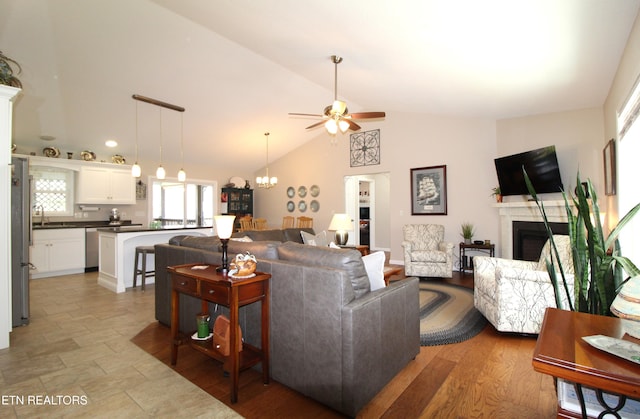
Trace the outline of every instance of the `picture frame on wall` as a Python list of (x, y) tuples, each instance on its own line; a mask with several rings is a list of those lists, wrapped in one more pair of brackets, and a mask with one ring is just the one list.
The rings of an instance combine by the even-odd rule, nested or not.
[(616, 164), (615, 143), (614, 139), (611, 139), (604, 148), (603, 153), (604, 168), (605, 190), (605, 195), (616, 195)]
[(435, 166), (410, 169), (411, 187), (411, 201), (412, 215), (447, 215), (447, 195), (446, 172), (446, 165)]

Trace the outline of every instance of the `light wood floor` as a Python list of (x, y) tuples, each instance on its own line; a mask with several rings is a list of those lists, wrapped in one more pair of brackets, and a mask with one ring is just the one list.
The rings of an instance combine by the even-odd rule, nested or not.
[[(238, 414), (248, 418), (328, 418), (341, 417), (336, 412), (275, 382), (264, 387), (259, 372), (250, 370), (241, 373), (239, 403), (230, 406), (228, 378), (223, 376), (220, 364), (186, 347), (180, 347), (179, 363), (174, 371), (169, 365), (169, 330), (154, 320), (154, 287), (149, 285), (143, 294), (139, 289), (116, 295), (96, 284), (97, 273), (32, 280), (32, 323), (11, 332), (11, 347), (0, 351), (0, 396), (31, 395), (84, 395), (89, 399), (85, 406), (0, 404), (0, 417), (233, 417)], [(552, 378), (534, 372), (531, 365), (535, 337), (499, 334), (489, 325), (477, 336), (465, 342), (437, 347), (422, 347), (420, 352), (357, 416), (365, 418), (553, 418), (557, 411)], [(462, 278), (454, 271), (454, 279), (445, 281), (471, 287), (473, 282), (471, 275)]]
[[(500, 334), (489, 324), (479, 335), (465, 342), (449, 345), (422, 348), (415, 360), (410, 363), (359, 413), (358, 417), (368, 418), (556, 418), (555, 392), (552, 378), (535, 372), (530, 364), (536, 337)], [(268, 387), (263, 385), (259, 371), (246, 371), (241, 374), (239, 402), (233, 405), (229, 403), (229, 380), (224, 377), (220, 364), (185, 346), (181, 346), (176, 370), (181, 374), (247, 418), (297, 418), (339, 418), (340, 414), (273, 381)], [(169, 330), (164, 326), (153, 324), (132, 340), (169, 366)], [(473, 288), (472, 276), (461, 277), (456, 271), (453, 279), (444, 281)]]

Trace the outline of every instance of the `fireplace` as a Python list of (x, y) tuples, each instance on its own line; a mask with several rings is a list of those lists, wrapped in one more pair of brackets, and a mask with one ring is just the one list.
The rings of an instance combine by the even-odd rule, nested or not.
[[(547, 237), (540, 211), (535, 202), (527, 201), (519, 201), (495, 204), (500, 216), (500, 239), (498, 256), (507, 259), (537, 260)], [(564, 200), (545, 200), (544, 205), (549, 223), (567, 225), (566, 209)], [(524, 222), (524, 238), (518, 238), (514, 232), (515, 224)], [(516, 247), (521, 248), (520, 243), (516, 246), (514, 242), (524, 239), (525, 245), (523, 251), (526, 255), (520, 254), (516, 256)], [(556, 230), (552, 227), (552, 231), (562, 234), (566, 234), (566, 230)], [(536, 227), (531, 226), (538, 223)]]
[[(513, 259), (532, 261), (538, 261), (542, 248), (548, 239), (548, 235), (545, 226), (543, 222), (520, 221), (513, 221)], [(550, 222), (549, 225), (554, 234), (568, 234), (568, 223)]]

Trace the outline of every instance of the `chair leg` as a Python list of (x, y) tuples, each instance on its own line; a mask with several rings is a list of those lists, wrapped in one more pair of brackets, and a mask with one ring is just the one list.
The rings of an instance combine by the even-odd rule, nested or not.
[(137, 287), (136, 286), (138, 273), (139, 253), (137, 249), (135, 252), (134, 265), (134, 269), (133, 274), (134, 272), (133, 281), (133, 288)]
[(147, 273), (146, 275), (146, 269), (147, 253), (143, 251), (142, 266), (141, 278), (142, 280), (142, 286), (141, 288), (144, 293), (145, 290), (145, 285)]

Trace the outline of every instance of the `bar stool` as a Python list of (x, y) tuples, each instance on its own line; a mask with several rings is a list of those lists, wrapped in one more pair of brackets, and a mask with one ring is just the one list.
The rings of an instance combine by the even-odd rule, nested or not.
[[(154, 254), (155, 252), (154, 246), (137, 246), (135, 250), (134, 274), (133, 281), (133, 286), (135, 289), (138, 275), (140, 275), (142, 284), (141, 288), (143, 292), (145, 289), (145, 281), (147, 277), (154, 276), (155, 272), (154, 270), (148, 271), (146, 270), (147, 254)], [(142, 264), (141, 269), (138, 268), (139, 264), (139, 258), (142, 254)]]

